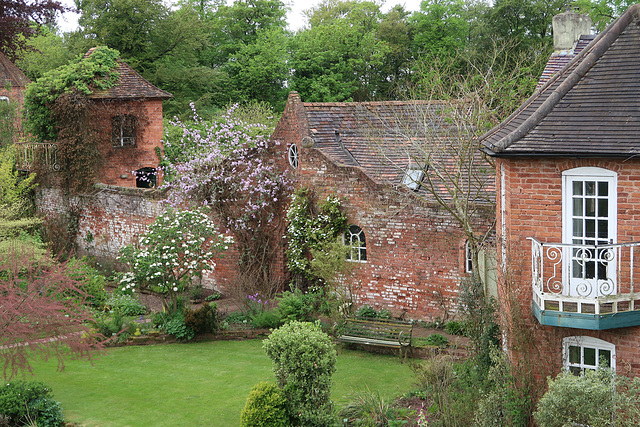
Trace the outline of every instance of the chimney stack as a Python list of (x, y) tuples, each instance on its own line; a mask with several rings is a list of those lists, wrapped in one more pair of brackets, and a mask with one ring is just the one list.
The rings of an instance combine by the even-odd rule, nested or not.
[(572, 11), (567, 11), (553, 17), (552, 23), (554, 42), (554, 51), (572, 50), (575, 44), (580, 38), (581, 35), (589, 35), (591, 32), (592, 22), (589, 16), (576, 13)]

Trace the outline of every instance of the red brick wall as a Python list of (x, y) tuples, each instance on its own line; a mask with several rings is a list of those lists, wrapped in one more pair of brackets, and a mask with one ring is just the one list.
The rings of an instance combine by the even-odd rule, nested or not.
[(11, 105), (17, 105), (16, 118), (17, 120), (16, 125), (19, 135), (22, 133), (22, 109), (24, 102), (24, 92), (25, 88), (15, 87), (0, 87), (0, 96), (4, 96), (8, 97)]
[[(163, 129), (162, 114), (162, 101), (158, 99), (147, 99), (142, 101), (96, 101), (98, 105), (98, 119), (101, 129), (105, 129), (101, 136), (101, 144), (100, 148), (104, 160), (98, 176), (99, 181), (105, 184), (126, 187), (136, 187), (136, 176), (132, 172), (143, 167), (158, 167), (158, 158), (155, 152), (156, 147), (162, 148)], [(135, 115), (138, 119), (138, 125), (136, 129), (136, 146), (113, 147), (111, 140), (112, 117), (121, 114), (128, 114)], [(157, 180), (158, 187), (161, 183), (160, 175)]]
[[(367, 249), (367, 261), (356, 265), (352, 287), (356, 292), (358, 304), (367, 304), (390, 309), (395, 316), (407, 311), (406, 318), (433, 320), (437, 317), (454, 316), (458, 308), (459, 279), (464, 275), (464, 244), (466, 239), (456, 221), (446, 212), (437, 205), (422, 207), (401, 199), (394, 191), (376, 183), (359, 168), (338, 166), (315, 148), (302, 148), (301, 140), (310, 133), (304, 108), (297, 94), (291, 94), (283, 115), (273, 136), (281, 142), (280, 151), (285, 162), (287, 150), (292, 144), (296, 144), (299, 152), (299, 165), (297, 170), (289, 169), (294, 173), (299, 185), (311, 188), (319, 199), (331, 194), (343, 198), (349, 224), (358, 225), (365, 232)], [(487, 218), (493, 218), (493, 212), (487, 212)]]
[[(640, 326), (600, 331), (541, 326), (532, 314), (531, 242), (526, 238), (534, 237), (542, 242), (557, 243), (562, 242), (562, 171), (579, 167), (598, 167), (618, 172), (618, 243), (639, 241), (640, 207), (640, 160), (635, 159), (625, 160), (548, 158), (544, 159), (499, 159), (497, 170), (498, 203), (497, 207), (498, 233), (502, 234), (502, 192), (501, 183), (504, 178), (504, 228), (506, 232), (504, 242), (507, 255), (506, 274), (499, 268), (499, 289), (502, 302), (505, 306), (504, 326), (517, 336), (518, 319), (523, 322), (524, 328), (532, 332), (533, 342), (522, 350), (530, 355), (537, 378), (543, 381), (546, 376), (559, 373), (562, 366), (562, 338), (570, 336), (592, 336), (616, 345), (617, 367), (620, 372), (630, 371), (633, 375), (640, 375)], [(509, 310), (508, 301), (519, 301), (515, 306), (524, 313), (520, 317), (515, 309)], [(518, 340), (514, 337), (509, 344), (517, 346)]]
[(367, 262), (357, 263), (353, 286), (357, 293), (359, 305), (365, 303), (390, 309), (396, 316), (407, 311), (407, 318), (433, 320), (437, 317), (444, 318), (455, 315), (458, 307), (459, 282), (464, 273), (464, 244), (466, 239), (457, 222), (439, 206), (420, 207), (415, 203), (407, 203), (391, 190), (375, 183), (358, 168), (337, 166), (316, 149), (301, 149), (301, 158), (298, 174), (300, 184), (312, 188), (319, 198), (332, 194), (344, 199), (344, 205), (349, 224), (358, 225), (366, 234)]
[[(69, 199), (65, 199), (60, 188), (37, 187), (36, 200), (39, 211), (44, 214), (54, 215), (68, 210), (70, 205), (80, 213), (78, 231), (76, 242), (80, 255), (89, 255), (94, 257), (105, 266), (115, 265), (117, 257), (121, 248), (138, 240), (139, 236), (147, 231), (147, 226), (155, 220), (156, 216), (164, 212), (165, 207), (162, 203), (163, 194), (155, 190), (122, 188), (102, 186), (99, 191), (91, 195), (74, 196)], [(234, 277), (237, 270), (237, 253), (233, 246), (222, 257), (215, 259), (215, 270), (205, 278), (204, 286), (223, 290), (230, 278)]]

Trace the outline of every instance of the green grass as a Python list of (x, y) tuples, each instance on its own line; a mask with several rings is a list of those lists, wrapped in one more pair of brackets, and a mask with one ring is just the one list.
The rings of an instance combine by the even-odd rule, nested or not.
[[(92, 364), (83, 360), (69, 362), (64, 372), (57, 372), (55, 361), (34, 363), (34, 377), (26, 378), (44, 382), (52, 388), (54, 399), (61, 402), (67, 420), (85, 426), (239, 426), (240, 412), (253, 385), (261, 381), (274, 381), (270, 360), (263, 351), (261, 340), (243, 341), (220, 341), (201, 343), (127, 347), (111, 349)], [(385, 398), (390, 399), (411, 389), (413, 381), (412, 373), (406, 364), (401, 364), (399, 357), (375, 355), (354, 351), (344, 350), (339, 354), (331, 397), (338, 407), (345, 405), (353, 392), (368, 389), (379, 392)]]

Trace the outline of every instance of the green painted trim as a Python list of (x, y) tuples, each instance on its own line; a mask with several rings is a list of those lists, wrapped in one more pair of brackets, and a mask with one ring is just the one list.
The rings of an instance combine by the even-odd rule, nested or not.
[(558, 312), (557, 311), (541, 310), (534, 301), (532, 307), (533, 313), (540, 324), (550, 326), (591, 330), (603, 330), (627, 327), (640, 325), (640, 311), (634, 311), (615, 313), (597, 315), (593, 314)]

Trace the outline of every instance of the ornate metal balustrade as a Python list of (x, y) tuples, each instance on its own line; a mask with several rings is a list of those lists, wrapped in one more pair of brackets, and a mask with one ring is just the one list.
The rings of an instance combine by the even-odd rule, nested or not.
[(29, 171), (33, 170), (34, 166), (37, 162), (41, 162), (41, 164), (51, 170), (57, 171), (61, 168), (57, 162), (56, 151), (56, 144), (47, 142), (41, 143), (21, 142), (23, 143), (16, 143), (16, 168)]
[(634, 274), (636, 267), (640, 268), (640, 242), (600, 245), (585, 245), (549, 243), (542, 243), (534, 238), (529, 238), (532, 242), (532, 280), (534, 313), (541, 323), (547, 325), (599, 330), (630, 326), (640, 325), (640, 293), (636, 294), (635, 289)]

